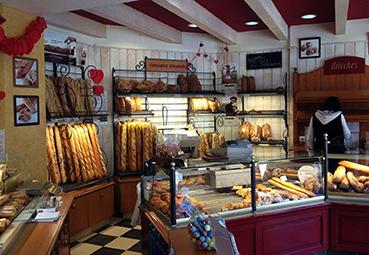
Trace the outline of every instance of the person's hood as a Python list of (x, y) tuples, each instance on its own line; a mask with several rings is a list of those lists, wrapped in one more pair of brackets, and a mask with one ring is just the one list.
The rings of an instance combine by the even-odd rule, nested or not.
[(337, 112), (329, 111), (324, 111), (318, 110), (315, 114), (315, 115), (320, 122), (324, 125), (328, 124), (330, 122), (336, 118), (341, 114), (341, 111), (335, 111)]

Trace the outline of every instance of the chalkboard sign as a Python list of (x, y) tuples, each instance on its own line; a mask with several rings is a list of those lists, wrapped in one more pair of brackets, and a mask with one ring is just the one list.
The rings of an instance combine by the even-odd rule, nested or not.
[(248, 70), (253, 69), (261, 69), (274, 68), (278, 68), (282, 67), (282, 53), (280, 50), (279, 52), (261, 53), (251, 54), (247, 54), (247, 68)]

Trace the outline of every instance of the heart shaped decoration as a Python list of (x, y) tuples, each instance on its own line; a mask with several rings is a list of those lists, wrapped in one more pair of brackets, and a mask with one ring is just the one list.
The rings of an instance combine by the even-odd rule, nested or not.
[(218, 60), (214, 60), (214, 63), (217, 64), (220, 62)]
[(204, 45), (201, 41), (199, 46), (201, 47), (205, 46)]
[(197, 56), (201, 56), (201, 53), (199, 52), (196, 53)]
[(205, 57), (203, 58), (207, 58), (208, 56), (208, 54), (206, 52), (203, 56)]
[(0, 100), (3, 100), (5, 98), (6, 94), (4, 91), (0, 91)]
[(93, 87), (93, 91), (95, 96), (101, 96), (104, 92), (104, 87), (100, 85), (95, 86)]
[(102, 70), (100, 69), (91, 69), (90, 71), (89, 69), (88, 75), (90, 79), (92, 79), (95, 84), (96, 84), (100, 83), (103, 79), (104, 78), (104, 74)]

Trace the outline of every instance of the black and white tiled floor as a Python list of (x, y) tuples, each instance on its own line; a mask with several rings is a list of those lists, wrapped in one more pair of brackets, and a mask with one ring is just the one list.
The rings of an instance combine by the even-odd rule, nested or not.
[(97, 230), (93, 233), (71, 244), (71, 255), (140, 255), (142, 250), (141, 245), (141, 227), (137, 226), (133, 228), (130, 224), (130, 220), (124, 219), (119, 221), (115, 220), (115, 223), (103, 227)]

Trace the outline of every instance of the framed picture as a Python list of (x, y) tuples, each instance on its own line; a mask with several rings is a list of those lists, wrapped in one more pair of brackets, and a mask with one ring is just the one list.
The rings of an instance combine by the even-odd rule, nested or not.
[(38, 63), (37, 59), (20, 57), (14, 57), (13, 60), (13, 69), (14, 75), (13, 73), (14, 81), (14, 86), (34, 88), (38, 88), (39, 86), (38, 71)]
[(233, 64), (227, 64), (222, 67), (222, 83), (225, 84), (232, 84), (237, 83), (237, 66)]
[(313, 37), (309, 38), (303, 38), (299, 39), (299, 57), (300, 59), (313, 58), (319, 58), (321, 54), (320, 55), (321, 49), (321, 38), (319, 37)]
[(39, 124), (39, 97), (37, 96), (27, 96), (21, 95), (23, 96), (14, 96), (14, 120), (15, 126), (37, 125)]

